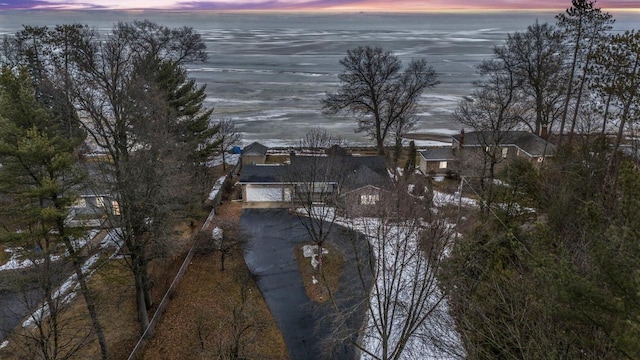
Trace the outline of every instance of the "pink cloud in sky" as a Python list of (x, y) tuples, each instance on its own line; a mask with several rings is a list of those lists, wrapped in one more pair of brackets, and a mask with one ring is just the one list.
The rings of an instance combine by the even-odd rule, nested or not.
[[(571, 5), (569, 0), (539, 0), (535, 1), (513, 0), (0, 0), (0, 10), (15, 9), (115, 9), (119, 10), (130, 9), (145, 9), (174, 10), (178, 9), (193, 10), (314, 10), (341, 11), (418, 11), (463, 10), (474, 11), (500, 9), (526, 10), (531, 9), (542, 9), (563, 10)], [(633, 9), (640, 10), (640, 0), (599, 0), (596, 5), (605, 9)]]

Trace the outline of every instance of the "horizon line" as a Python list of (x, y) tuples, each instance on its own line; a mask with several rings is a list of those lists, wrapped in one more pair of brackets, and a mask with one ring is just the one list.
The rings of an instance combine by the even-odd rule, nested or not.
[[(534, 12), (564, 12), (567, 8), (476, 8), (459, 8), (421, 9), (341, 9), (324, 8), (314, 9), (308, 8), (288, 9), (284, 8), (276, 9), (203, 9), (177, 8), (133, 8), (125, 9), (92, 7), (80, 7), (76, 8), (62, 7), (42, 7), (20, 8), (0, 8), (0, 12), (11, 11), (66, 11), (73, 12), (77, 11), (100, 12), (112, 11), (121, 12), (165, 12), (169, 13), (174, 12), (205, 12), (228, 13), (341, 13), (382, 14), (386, 13), (407, 14), (422, 13), (426, 14), (431, 13), (476, 13), (515, 12), (527, 13)], [(606, 11), (612, 11), (630, 13), (640, 12), (640, 7), (633, 8), (623, 7), (617, 7), (615, 8), (607, 8)]]

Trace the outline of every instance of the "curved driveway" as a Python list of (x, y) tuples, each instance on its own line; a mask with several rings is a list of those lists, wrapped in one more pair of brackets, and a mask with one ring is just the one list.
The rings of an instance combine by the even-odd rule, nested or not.
[[(306, 295), (302, 279), (299, 273), (294, 251), (295, 243), (309, 241), (309, 236), (297, 217), (289, 213), (287, 209), (244, 209), (241, 220), (241, 229), (249, 236), (244, 255), (246, 262), (252, 272), (257, 278), (258, 285), (269, 307), (281, 330), (292, 360), (307, 360), (322, 359), (326, 353), (322, 343), (332, 330), (329, 317), (332, 313), (328, 303), (321, 305), (311, 301)], [(345, 256), (344, 267), (336, 297), (343, 306), (353, 306), (358, 299), (366, 298), (356, 280), (357, 275), (351, 241), (347, 230), (335, 225), (329, 242), (340, 249)], [(346, 342), (337, 346), (331, 356), (332, 359), (353, 359), (356, 355), (353, 347)], [(360, 314), (348, 321), (357, 328), (364, 317)]]

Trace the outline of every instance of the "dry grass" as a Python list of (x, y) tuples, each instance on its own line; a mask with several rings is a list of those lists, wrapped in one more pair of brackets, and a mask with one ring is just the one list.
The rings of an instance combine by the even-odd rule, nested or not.
[[(307, 296), (314, 302), (322, 303), (330, 299), (330, 292), (335, 293), (339, 286), (339, 280), (343, 270), (344, 261), (342, 253), (334, 247), (328, 244), (322, 246), (329, 251), (324, 255), (322, 269), (314, 269), (309, 258), (305, 258), (303, 254), (302, 247), (306, 245), (314, 245), (313, 242), (298, 244), (294, 249), (299, 271), (302, 278)], [(314, 278), (318, 281), (315, 285), (313, 282)]]
[[(232, 342), (233, 324), (242, 324), (250, 328), (241, 339), (241, 356), (258, 359), (288, 359), (288, 353), (281, 334), (244, 262), (241, 251), (237, 250), (225, 260), (226, 272), (219, 271), (219, 254), (213, 253), (195, 256), (156, 329), (156, 334), (147, 346), (144, 359), (204, 359), (217, 358), (221, 350), (228, 351), (227, 345)], [(130, 270), (122, 260), (106, 260), (98, 269), (90, 281), (90, 286), (109, 347), (110, 360), (127, 359), (140, 335), (140, 325), (137, 319), (132, 275)], [(152, 260), (149, 264), (149, 271), (153, 285), (151, 293), (154, 305), (150, 312), (151, 316), (171, 283), (181, 264), (195, 230), (186, 222), (176, 227), (172, 233), (173, 251), (165, 257)], [(243, 203), (226, 201), (216, 211), (213, 226), (222, 221), (239, 221)], [(67, 314), (80, 321), (74, 325), (84, 332), (91, 327), (83, 297), (77, 295)], [(92, 338), (73, 358), (94, 359), (99, 358), (100, 351), (97, 341)], [(10, 348), (19, 343), (10, 337), (10, 347), (0, 351), (0, 359), (24, 359)], [(228, 199), (236, 198), (238, 194), (229, 194)]]
[[(158, 327), (154, 338), (149, 344), (143, 358), (148, 359), (204, 359), (217, 358), (231, 342), (234, 325), (240, 324), (250, 327), (241, 340), (241, 355), (247, 358), (274, 359), (287, 359), (287, 351), (280, 333), (256, 285), (251, 278), (248, 278), (247, 301), (243, 304), (241, 298), (241, 290), (244, 276), (249, 274), (240, 252), (226, 260), (226, 270), (222, 273), (219, 269), (219, 260), (216, 254), (202, 255), (195, 257), (164, 315)], [(242, 306), (242, 317), (233, 319), (233, 311)]]
[(3, 265), (10, 260), (10, 257), (9, 253), (5, 252), (5, 247), (2, 245), (0, 245), (0, 265)]
[[(196, 255), (193, 260), (158, 326), (154, 339), (150, 342), (144, 355), (144, 359), (207, 359), (224, 358), (223, 353), (228, 352), (233, 340), (236, 326), (243, 326), (249, 328), (240, 338), (240, 356), (245, 358), (266, 359), (288, 359), (288, 353), (279, 329), (246, 266), (240, 250), (232, 252), (225, 262), (225, 271), (220, 271), (220, 258), (218, 253), (214, 252)], [(242, 212), (242, 203), (228, 201), (218, 208), (211, 227), (230, 220), (238, 222)]]

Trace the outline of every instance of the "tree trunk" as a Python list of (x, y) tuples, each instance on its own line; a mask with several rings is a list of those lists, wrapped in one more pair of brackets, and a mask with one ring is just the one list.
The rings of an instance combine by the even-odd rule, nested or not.
[[(145, 295), (142, 277), (141, 274), (135, 274), (135, 280), (136, 302), (138, 314), (138, 319), (140, 323), (141, 329), (141, 333), (144, 333), (147, 329), (149, 325), (149, 320), (145, 303)], [(147, 334), (148, 337), (152, 334)]]
[[(582, 94), (584, 89), (586, 75), (590, 62), (591, 56), (587, 56), (583, 70), (583, 76), (580, 82), (577, 95), (576, 96), (576, 100), (570, 133), (573, 134), (575, 129), (576, 124), (580, 106)], [(572, 142), (573, 136), (569, 137), (569, 145)], [(591, 47), (588, 51), (591, 52)]]
[[(78, 255), (69, 238), (65, 237), (64, 240), (65, 245), (72, 261), (80, 289), (86, 304), (88, 312), (100, 346), (101, 352), (101, 358), (105, 360), (109, 358), (107, 344), (102, 327), (99, 321), (94, 301), (91, 296), (89, 289), (87, 285), (85, 275), (82, 271), (82, 265), (79, 260)], [(58, 223), (59, 227), (65, 225)]]
[(558, 146), (562, 145), (561, 144), (565, 126), (569, 104), (571, 100), (572, 90), (574, 79), (578, 53), (580, 48), (580, 42), (582, 38), (581, 24), (580, 22), (578, 29), (576, 43), (574, 47), (574, 51), (572, 61), (571, 69), (568, 83), (567, 84), (567, 91), (565, 99), (564, 108), (562, 114), (561, 123), (559, 131)]
[(131, 253), (131, 259), (132, 271), (134, 275), (134, 279), (136, 296), (136, 301), (138, 320), (141, 326), (141, 334), (148, 328), (149, 322), (145, 292), (145, 282), (142, 274), (141, 263), (138, 255)]
[(143, 290), (146, 309), (148, 310), (152, 307), (153, 303), (150, 294), (150, 290), (151, 286), (148, 273), (147, 266), (147, 262), (144, 256), (139, 257), (143, 286)]
[(101, 359), (106, 360), (109, 358), (107, 344), (105, 336), (97, 315), (95, 304), (92, 298), (87, 285), (86, 280), (82, 271), (81, 265), (74, 260), (74, 265), (76, 273), (80, 287), (82, 293), (95, 331), (100, 346), (101, 352)]
[(222, 161), (223, 171), (226, 171), (226, 163), (225, 152), (223, 148), (221, 152), (222, 156)]

